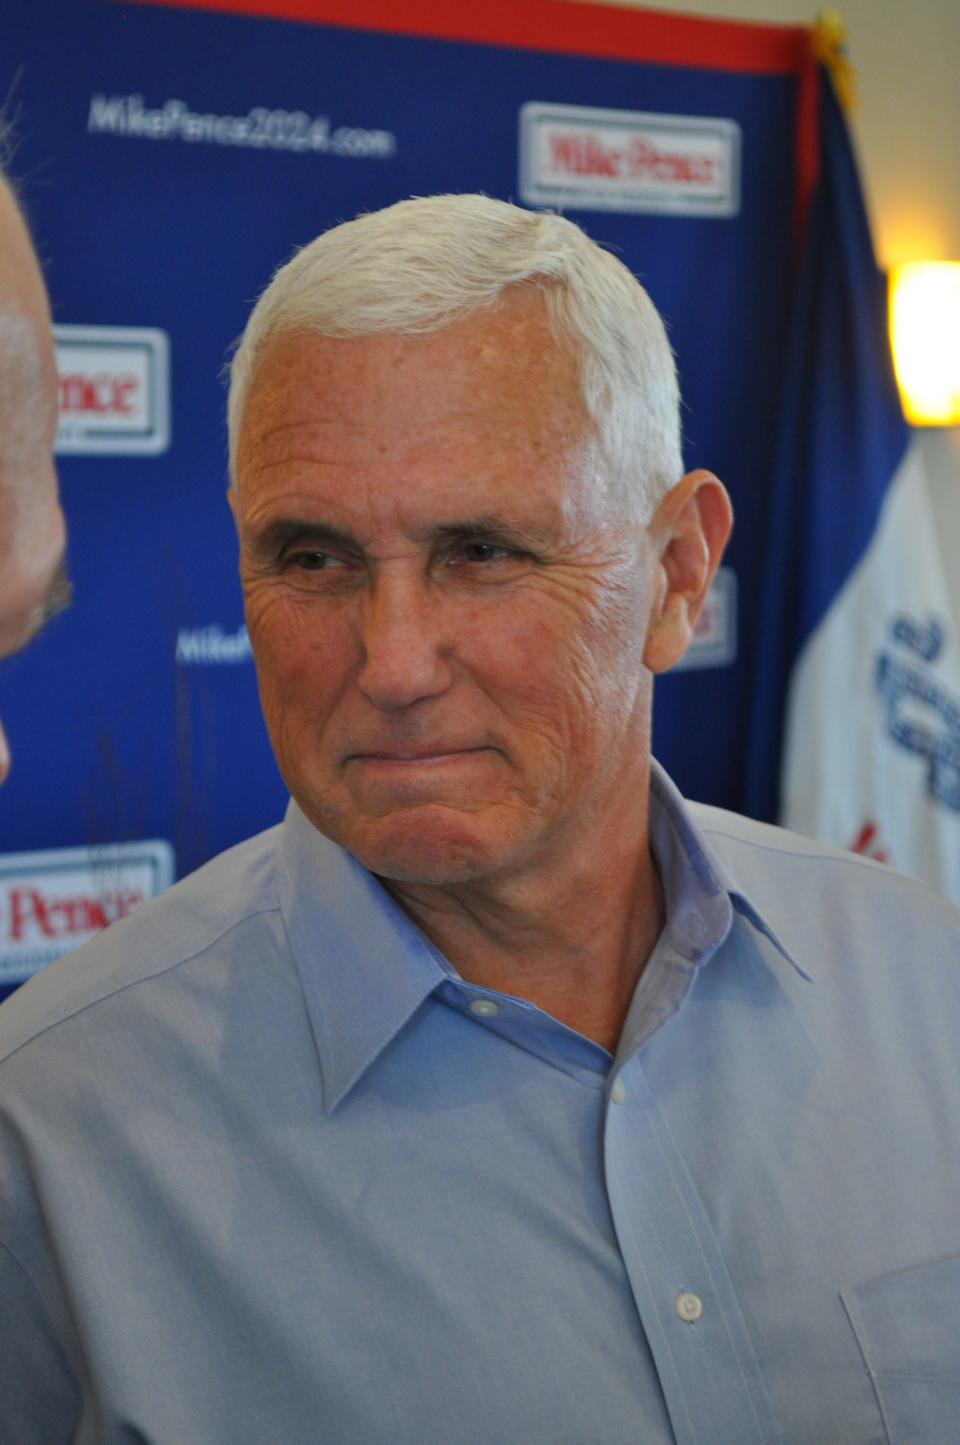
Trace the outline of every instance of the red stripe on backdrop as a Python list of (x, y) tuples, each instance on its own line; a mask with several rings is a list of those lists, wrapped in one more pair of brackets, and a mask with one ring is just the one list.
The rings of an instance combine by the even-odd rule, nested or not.
[(820, 104), (820, 68), (816, 60), (809, 32), (805, 32), (806, 49), (801, 58), (797, 74), (794, 123), (794, 157), (792, 235), (794, 252), (798, 254), (802, 245), (809, 206), (820, 170), (819, 108)]
[[(634, 61), (739, 72), (780, 74), (799, 72), (809, 48), (807, 29), (710, 19), (649, 10), (580, 3), (575, 0), (488, 0), (460, 9), (448, 0), (132, 0), (135, 4), (152, 3), (167, 7), (222, 12), (437, 38)], [(125, 8), (130, 0), (112, 0)]]

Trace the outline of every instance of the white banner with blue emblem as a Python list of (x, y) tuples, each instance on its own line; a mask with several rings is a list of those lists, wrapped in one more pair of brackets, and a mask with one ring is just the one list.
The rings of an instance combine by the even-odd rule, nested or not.
[(958, 632), (933, 515), (920, 436), (914, 436), (892, 481), (871, 544), (806, 644), (795, 669), (788, 704), (783, 793), (783, 823), (794, 830), (866, 854), (924, 880), (960, 902), (960, 658)]

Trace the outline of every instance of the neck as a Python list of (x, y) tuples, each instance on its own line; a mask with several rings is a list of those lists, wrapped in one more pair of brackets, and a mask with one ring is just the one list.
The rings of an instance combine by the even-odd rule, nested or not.
[(641, 827), (630, 846), (617, 838), (593, 838), (586, 856), (557, 861), (522, 876), (447, 887), (426, 887), (383, 881), (401, 905), (468, 982), (527, 1000), (614, 1053), (636, 983), (661, 931), (664, 915), (662, 889), (649, 847), (645, 807)]

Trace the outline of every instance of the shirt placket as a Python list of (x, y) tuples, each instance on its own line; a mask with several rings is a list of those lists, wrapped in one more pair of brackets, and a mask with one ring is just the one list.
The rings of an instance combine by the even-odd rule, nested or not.
[(610, 1074), (604, 1131), (605, 1178), (614, 1226), (639, 1316), (649, 1343), (678, 1445), (782, 1445), (782, 1438), (727, 1268), (703, 1204), (637, 1055)]

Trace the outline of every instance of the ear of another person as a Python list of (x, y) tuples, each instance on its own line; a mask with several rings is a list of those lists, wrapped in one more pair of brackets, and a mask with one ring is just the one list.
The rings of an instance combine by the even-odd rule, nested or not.
[(700, 470), (688, 474), (663, 498), (648, 527), (657, 572), (654, 601), (642, 661), (652, 673), (664, 673), (682, 657), (690, 642), (732, 528), (733, 515), (729, 495), (720, 481), (711, 473)]

